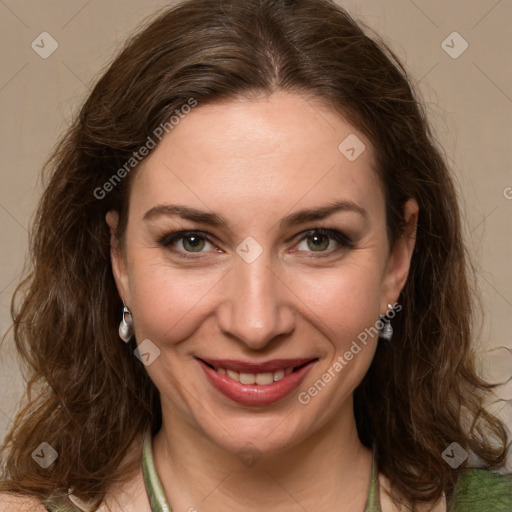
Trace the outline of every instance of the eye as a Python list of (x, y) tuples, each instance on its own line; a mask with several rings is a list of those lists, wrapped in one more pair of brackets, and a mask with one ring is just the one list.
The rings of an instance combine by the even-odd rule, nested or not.
[[(342, 248), (353, 248), (353, 242), (344, 234), (339, 231), (330, 229), (323, 229), (320, 228), (308, 231), (302, 239), (306, 244), (307, 248), (312, 252), (326, 253), (331, 253)], [(330, 248), (333, 239), (340, 247), (334, 249)]]
[[(172, 232), (164, 236), (157, 241), (163, 247), (169, 248), (184, 258), (195, 258), (191, 254), (195, 253), (200, 254), (209, 251), (203, 251), (207, 244), (213, 245), (207, 234), (197, 231), (182, 231), (178, 232)], [(337, 230), (317, 228), (302, 234), (301, 242), (305, 241), (308, 248), (306, 252), (326, 253), (330, 254), (342, 248), (353, 248), (353, 243), (349, 237)], [(330, 247), (333, 240), (339, 247), (334, 249)], [(181, 248), (177, 247), (177, 242), (181, 244)]]
[(176, 242), (181, 241), (182, 250), (176, 251), (183, 254), (184, 257), (190, 257), (185, 254), (188, 253), (201, 253), (206, 244), (210, 243), (208, 237), (200, 232), (192, 231), (186, 232), (173, 232), (166, 235), (157, 242), (164, 247), (174, 246)]

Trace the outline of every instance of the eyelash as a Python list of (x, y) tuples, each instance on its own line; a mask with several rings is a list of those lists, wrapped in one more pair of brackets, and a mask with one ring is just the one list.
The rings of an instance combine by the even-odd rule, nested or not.
[[(301, 233), (302, 237), (298, 243), (311, 236), (318, 234), (326, 236), (336, 241), (342, 248), (351, 249), (354, 247), (352, 240), (340, 231), (333, 229), (317, 228)], [(207, 234), (201, 231), (175, 231), (165, 235), (158, 240), (159, 245), (165, 248), (171, 248), (173, 243), (190, 235), (197, 235), (201, 238), (214, 245), (214, 243)], [(196, 259), (201, 256), (193, 256), (193, 254), (199, 255), (204, 253), (200, 252), (196, 253), (179, 251), (173, 248), (172, 251), (176, 253), (181, 257), (188, 259)], [(337, 252), (340, 248), (331, 250), (318, 252), (319, 256), (317, 257), (322, 257), (326, 255), (330, 255), (334, 252)], [(314, 253), (316, 251), (309, 251)]]

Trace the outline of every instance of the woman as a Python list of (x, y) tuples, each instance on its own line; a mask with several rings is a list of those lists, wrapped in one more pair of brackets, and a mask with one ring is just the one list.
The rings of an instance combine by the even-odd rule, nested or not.
[[(247, 0), (243, 2), (189, 0), (163, 13), (129, 42), (95, 87), (49, 163), (52, 173), (39, 208), (32, 243), (34, 270), (21, 287), (23, 301), (14, 310), (14, 335), (18, 350), (32, 372), (27, 403), (4, 442), (3, 510), (60, 510), (286, 511), (510, 510), (511, 478), (490, 472), (504, 464), (508, 439), (503, 425), (481, 407), (490, 386), (476, 376), (471, 350), (472, 294), (453, 183), (401, 64), (383, 43), (369, 38), (346, 12), (328, 0)], [(483, 468), (468, 470), (468, 455)]]

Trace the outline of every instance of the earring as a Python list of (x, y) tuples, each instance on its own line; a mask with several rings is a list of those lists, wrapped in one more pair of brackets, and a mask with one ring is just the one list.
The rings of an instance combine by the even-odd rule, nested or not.
[(119, 336), (125, 343), (129, 342), (133, 335), (134, 330), (133, 329), (133, 318), (131, 313), (124, 303), (123, 300), (123, 306), (122, 319), (119, 325), (119, 331), (118, 329)]
[[(383, 324), (384, 324), (381, 330), (380, 331), (379, 336), (389, 342), (392, 338), (393, 334), (393, 329), (391, 325), (390, 320), (387, 316), (388, 315), (380, 315), (380, 319)], [(394, 309), (392, 305), (388, 303), (388, 309), (392, 311)]]

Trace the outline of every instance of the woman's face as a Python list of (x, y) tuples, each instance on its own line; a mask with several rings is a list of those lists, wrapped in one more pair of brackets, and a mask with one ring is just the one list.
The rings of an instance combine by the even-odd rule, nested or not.
[[(390, 253), (386, 236), (384, 195), (373, 169), (374, 155), (369, 140), (336, 113), (317, 102), (280, 91), (265, 99), (232, 101), (195, 107), (164, 139), (139, 168), (132, 184), (124, 255), (112, 250), (112, 262), (119, 293), (133, 314), (135, 333), (148, 372), (161, 394), (163, 413), (181, 422), (233, 453), (250, 441), (261, 451), (274, 452), (292, 446), (331, 422), (352, 422), (352, 393), (364, 377), (376, 349), (375, 325), (390, 303), (395, 304), (406, 279), (414, 240), (405, 236)], [(404, 210), (413, 230), (416, 222), (417, 203), (411, 199)], [(106, 221), (115, 229), (117, 214), (110, 211)], [(189, 231), (172, 241), (170, 233)], [(224, 369), (215, 371), (204, 362)], [(302, 370), (289, 372), (304, 363)]]

